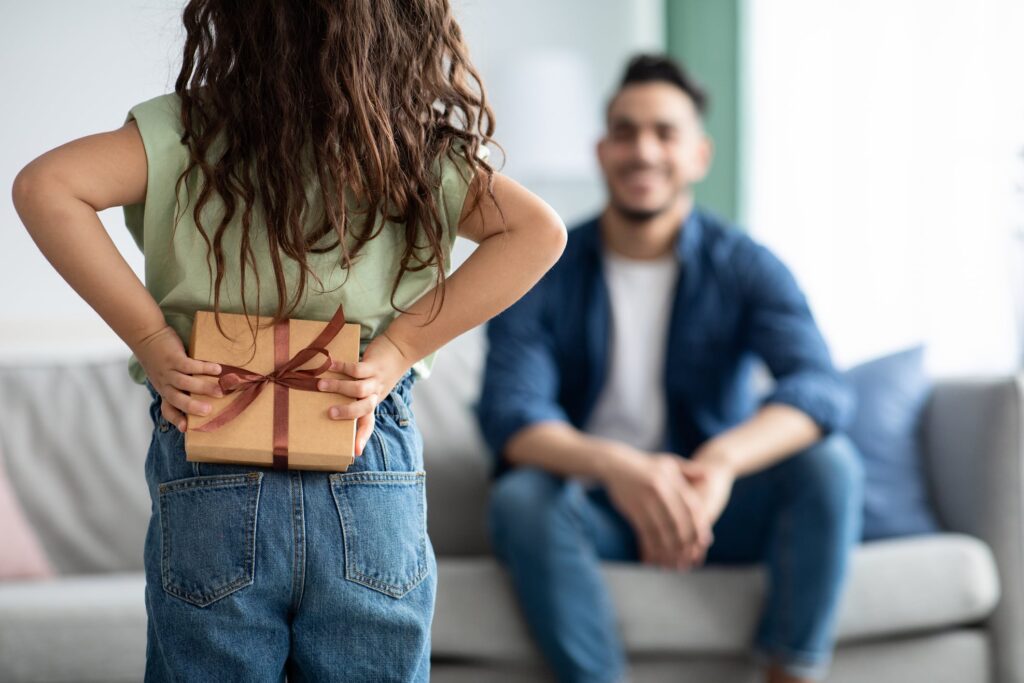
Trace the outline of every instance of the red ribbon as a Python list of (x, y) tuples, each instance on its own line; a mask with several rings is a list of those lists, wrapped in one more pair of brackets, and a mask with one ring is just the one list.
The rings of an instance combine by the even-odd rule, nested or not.
[[(278, 469), (288, 469), (288, 390), (320, 391), (317, 387), (318, 377), (331, 367), (333, 360), (326, 347), (335, 337), (345, 324), (343, 305), (339, 304), (338, 309), (321, 333), (307, 346), (296, 353), (291, 359), (287, 358), (289, 346), (289, 320), (279, 321), (274, 328), (274, 371), (266, 375), (236, 366), (220, 363), (222, 369), (218, 379), (219, 386), (225, 395), (238, 392), (239, 396), (213, 419), (193, 431), (212, 432), (236, 418), (256, 399), (268, 382), (274, 384), (273, 429), (273, 468)], [(322, 354), (327, 358), (319, 367), (310, 369), (296, 369), (318, 354)]]

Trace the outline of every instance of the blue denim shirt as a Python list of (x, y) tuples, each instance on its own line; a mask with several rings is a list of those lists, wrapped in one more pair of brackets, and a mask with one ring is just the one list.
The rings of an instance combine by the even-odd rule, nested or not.
[[(853, 412), (853, 396), (836, 370), (802, 292), (787, 267), (766, 248), (705, 210), (696, 207), (683, 223), (675, 247), (681, 266), (672, 309), (664, 377), (667, 422), (665, 450), (689, 456), (706, 440), (749, 419), (759, 406), (750, 376), (757, 358), (762, 359), (775, 378), (774, 388), (761, 402), (789, 404), (810, 416), (826, 434), (844, 428)], [(605, 382), (611, 321), (609, 297), (603, 275), (599, 220), (595, 218), (570, 231), (566, 249), (558, 262), (528, 294), (487, 324), (488, 349), (481, 398), (475, 409), (485, 439), (495, 457), (495, 475), (508, 467), (502, 455), (506, 442), (518, 431), (539, 421), (564, 421), (582, 430)]]

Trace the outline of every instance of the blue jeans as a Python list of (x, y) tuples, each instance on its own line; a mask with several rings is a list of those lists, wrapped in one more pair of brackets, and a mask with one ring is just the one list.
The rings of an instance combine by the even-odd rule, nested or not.
[[(836, 609), (840, 598), (850, 553), (860, 534), (863, 474), (858, 453), (846, 437), (833, 436), (762, 471), (736, 480), (730, 500), (714, 528), (714, 541), (706, 557), (707, 564), (767, 563), (770, 587), (753, 648), (761, 661), (776, 661), (793, 674), (818, 679), (826, 673), (831, 657)], [(599, 560), (638, 561), (637, 541), (631, 526), (612, 504), (604, 488), (586, 489), (579, 483), (533, 468), (516, 468), (499, 478), (491, 493), (490, 522), (494, 549), (507, 567), (529, 627), (560, 681), (573, 683), (617, 681), (626, 674), (626, 658), (615, 620), (614, 608), (599, 571)]]
[(266, 467), (187, 462), (183, 435), (160, 415), (160, 396), (148, 382), (154, 431), (145, 466), (153, 510), (144, 546), (148, 627), (145, 681), (284, 681), (415, 681), (429, 679), (430, 631), (436, 591), (436, 560), (426, 529), (426, 505), (421, 436), (410, 410), (412, 377), (408, 373), (376, 410), (376, 427), (363, 452), (345, 473), (276, 470)]

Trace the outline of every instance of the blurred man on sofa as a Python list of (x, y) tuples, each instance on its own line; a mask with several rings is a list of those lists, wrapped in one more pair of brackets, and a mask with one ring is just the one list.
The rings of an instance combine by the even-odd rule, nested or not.
[[(678, 64), (656, 55), (633, 59), (606, 110), (607, 129), (596, 150), (608, 189), (608, 204), (599, 216), (573, 229), (561, 260), (530, 293), (488, 325), (489, 352), (478, 415), (486, 440), (497, 458), (490, 510), (493, 545), (508, 571), (532, 633), (561, 682), (598, 683), (628, 680), (629, 670), (610, 598), (599, 571), (599, 560), (639, 561), (684, 572), (705, 563), (766, 563), (770, 585), (754, 647), (770, 682), (822, 679), (831, 660), (835, 618), (853, 545), (859, 537), (863, 476), (857, 452), (841, 432), (852, 412), (853, 397), (840, 379), (802, 293), (788, 269), (770, 251), (694, 203), (693, 185), (706, 176), (713, 148), (702, 126), (708, 97)], [(759, 357), (775, 377), (774, 389), (760, 401), (753, 391), (750, 371)]]

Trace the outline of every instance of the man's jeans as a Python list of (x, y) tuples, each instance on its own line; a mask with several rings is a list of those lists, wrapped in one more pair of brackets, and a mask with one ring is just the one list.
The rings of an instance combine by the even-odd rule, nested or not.
[[(754, 647), (761, 659), (777, 661), (793, 674), (816, 678), (823, 676), (830, 662), (835, 618), (851, 549), (860, 535), (863, 474), (858, 453), (846, 437), (834, 436), (765, 470), (737, 480), (728, 505), (713, 529), (714, 541), (705, 560), (710, 564), (767, 563), (769, 589)], [(559, 680), (568, 683), (619, 681), (626, 673), (626, 658), (615, 620), (614, 608), (599, 571), (599, 560), (638, 561), (637, 541), (631, 526), (612, 505), (604, 488), (586, 490), (581, 484), (532, 468), (517, 468), (498, 478), (491, 495), (490, 522), (495, 549), (509, 571), (529, 626)], [(685, 606), (680, 604), (679, 619), (686, 619)]]
[(412, 379), (408, 374), (376, 409), (376, 428), (364, 451), (345, 474), (186, 462), (184, 436), (160, 414), (160, 397), (149, 383), (154, 431), (144, 470), (154, 506), (144, 548), (148, 624), (146, 681), (284, 681), (286, 673), (289, 681), (428, 681), (431, 626), (436, 588), (436, 561), (426, 530), (426, 510), (421, 437), (409, 408)]

